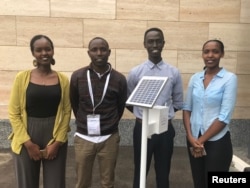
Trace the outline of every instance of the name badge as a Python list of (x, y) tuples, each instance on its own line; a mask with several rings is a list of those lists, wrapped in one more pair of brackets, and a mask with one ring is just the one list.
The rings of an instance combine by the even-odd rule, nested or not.
[(93, 136), (99, 136), (101, 134), (100, 127), (100, 115), (98, 114), (90, 114), (92, 115), (87, 115), (87, 123), (88, 135)]

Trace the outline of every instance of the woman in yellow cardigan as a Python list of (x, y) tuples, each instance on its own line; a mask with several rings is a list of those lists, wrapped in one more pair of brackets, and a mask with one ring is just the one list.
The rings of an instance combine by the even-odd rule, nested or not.
[(68, 131), (70, 131), (69, 125), (71, 114), (71, 107), (69, 97), (69, 80), (65, 75), (56, 71), (52, 70), (51, 65), (55, 65), (54, 54), (54, 45), (49, 37), (42, 35), (35, 35), (30, 42), (30, 47), (32, 54), (35, 59), (33, 62), (35, 68), (31, 70), (22, 71), (17, 74), (12, 88), (9, 106), (9, 117), (12, 128), (12, 132), (9, 138), (11, 141), (11, 145), (17, 178), (17, 188), (39, 188), (40, 165), (43, 164), (43, 184), (45, 188), (65, 188), (65, 174), (66, 164)]

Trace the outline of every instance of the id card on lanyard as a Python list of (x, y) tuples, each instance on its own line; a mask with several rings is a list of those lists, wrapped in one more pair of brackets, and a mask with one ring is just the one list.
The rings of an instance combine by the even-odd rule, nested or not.
[(102, 102), (106, 93), (110, 77), (110, 72), (108, 75), (106, 79), (106, 80), (103, 92), (102, 97), (99, 103), (95, 106), (94, 102), (94, 98), (93, 94), (92, 85), (91, 83), (89, 69), (87, 73), (88, 86), (91, 99), (93, 107), (93, 114), (91, 114), (87, 115), (87, 125), (88, 135), (91, 136), (97, 136), (101, 135), (100, 114), (95, 114), (95, 110)]
[(97, 136), (101, 134), (100, 127), (100, 115), (98, 114), (90, 114), (92, 115), (87, 115), (87, 125), (88, 135), (95, 136), (95, 135)]

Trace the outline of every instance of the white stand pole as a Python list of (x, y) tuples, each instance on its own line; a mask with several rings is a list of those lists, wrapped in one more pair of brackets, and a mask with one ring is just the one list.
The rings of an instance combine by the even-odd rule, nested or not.
[(140, 188), (146, 188), (146, 169), (147, 151), (147, 141), (148, 117), (148, 108), (143, 108), (143, 112), (142, 127), (141, 144), (141, 155), (140, 172)]

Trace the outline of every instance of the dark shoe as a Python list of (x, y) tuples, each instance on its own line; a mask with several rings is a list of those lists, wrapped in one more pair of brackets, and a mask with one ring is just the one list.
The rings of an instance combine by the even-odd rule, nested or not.
[(244, 170), (244, 172), (250, 172), (250, 167), (245, 167)]

